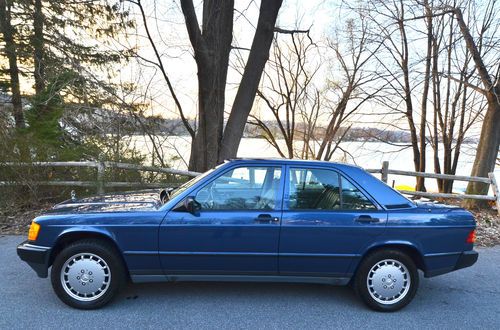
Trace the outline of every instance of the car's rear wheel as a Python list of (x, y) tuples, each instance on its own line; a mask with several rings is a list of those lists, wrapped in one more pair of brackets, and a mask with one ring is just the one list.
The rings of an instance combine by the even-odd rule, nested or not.
[(412, 300), (416, 293), (419, 282), (418, 270), (413, 261), (409, 256), (400, 251), (394, 250), (380, 250), (370, 254), (362, 260), (355, 277), (355, 288), (358, 294), (365, 303), (374, 310), (388, 312), (399, 310), (405, 306)]
[(74, 242), (62, 250), (56, 257), (53, 263), (51, 273), (51, 280), (53, 288), (57, 295), (63, 302), (72, 307), (82, 309), (91, 309), (100, 308), (112, 300), (124, 283), (126, 278), (124, 266), (119, 256), (114, 247), (104, 241), (91, 239), (87, 239)]

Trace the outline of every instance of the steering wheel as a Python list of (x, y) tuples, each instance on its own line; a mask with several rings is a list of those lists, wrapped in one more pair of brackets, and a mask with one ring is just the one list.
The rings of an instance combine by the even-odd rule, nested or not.
[(203, 208), (207, 208), (209, 209), (213, 208), (214, 201), (213, 194), (213, 185), (212, 183), (209, 187), (205, 187), (200, 190), (197, 194), (195, 198), (197, 202), (201, 204)]

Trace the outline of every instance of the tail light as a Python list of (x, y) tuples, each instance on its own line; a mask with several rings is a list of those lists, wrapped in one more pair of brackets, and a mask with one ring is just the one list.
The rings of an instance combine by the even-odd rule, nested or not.
[(471, 231), (468, 235), (466, 241), (466, 243), (473, 244), (475, 243), (476, 239), (476, 234), (475, 229)]

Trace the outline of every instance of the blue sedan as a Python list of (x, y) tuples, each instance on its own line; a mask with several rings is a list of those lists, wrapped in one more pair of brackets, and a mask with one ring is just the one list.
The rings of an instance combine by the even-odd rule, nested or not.
[(473, 249), (475, 237), (475, 220), (469, 212), (460, 208), (428, 203), (415, 204), (359, 167), (328, 162), (284, 160), (238, 159), (227, 162), (197, 177), (175, 189), (106, 195), (65, 201), (33, 221), (26, 241), (17, 247), (18, 256), (32, 267), (40, 277), (47, 277), (49, 267), (52, 285), (57, 296), (69, 306), (84, 309), (98, 308), (109, 302), (126, 282), (184, 281), (271, 281), (320, 283), (335, 285), (352, 285), (359, 296), (370, 307), (379, 311), (395, 311), (407, 305), (415, 296), (419, 282), (419, 269), (427, 278), (473, 265), (479, 256)]

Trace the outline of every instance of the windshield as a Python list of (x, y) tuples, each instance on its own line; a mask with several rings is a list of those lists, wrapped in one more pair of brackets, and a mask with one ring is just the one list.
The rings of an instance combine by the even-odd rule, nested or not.
[(194, 185), (195, 184), (207, 176), (215, 170), (215, 168), (197, 176), (178, 187), (171, 191), (169, 195), (169, 199), (171, 199), (175, 197)]

